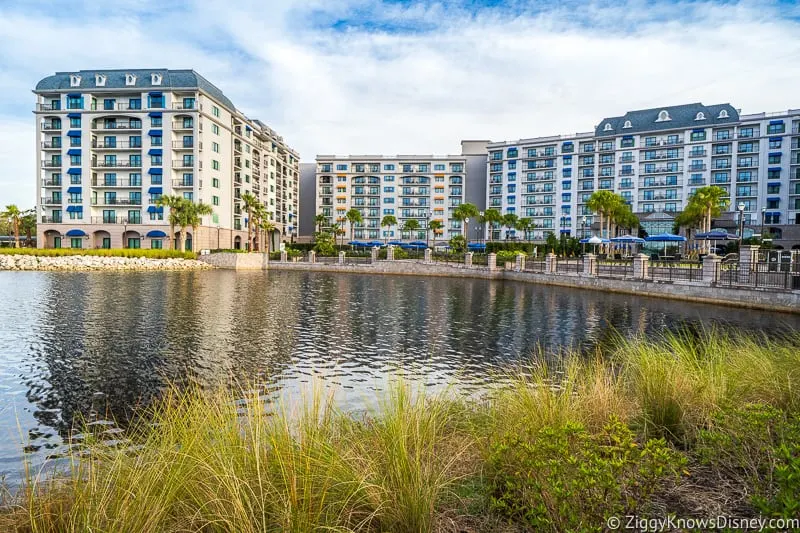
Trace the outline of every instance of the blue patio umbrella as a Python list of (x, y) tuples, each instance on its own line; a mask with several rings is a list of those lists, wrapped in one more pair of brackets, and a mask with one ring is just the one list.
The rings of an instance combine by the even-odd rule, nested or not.
[(384, 246), (384, 243), (381, 241), (374, 240), (366, 243), (369, 247), (380, 247)]
[(686, 238), (682, 236), (666, 233), (654, 235), (645, 238), (645, 241), (650, 242), (664, 242), (664, 255), (666, 255), (666, 248), (668, 242), (685, 242)]
[(714, 241), (713, 247), (716, 252), (716, 241), (719, 240), (723, 241), (730, 240), (738, 240), (741, 238), (739, 236), (729, 233), (723, 230), (711, 230), (713, 231), (699, 233), (695, 234), (695, 239), (697, 240)]
[(351, 241), (346, 244), (356, 247), (363, 247), (367, 246), (367, 244), (361, 241), (360, 241), (354, 240), (356, 241)]
[(621, 244), (626, 247), (629, 245), (640, 245), (646, 242), (644, 239), (630, 235), (625, 235), (609, 239), (613, 243)]
[(579, 243), (581, 244), (607, 244), (611, 242), (609, 239), (604, 238), (600, 239), (600, 241), (595, 243), (594, 241), (590, 242), (590, 240), (595, 238), (599, 239), (599, 237), (593, 237), (589, 238), (585, 238), (580, 240)]
[(420, 246), (427, 247), (427, 243), (424, 241), (412, 241), (408, 244), (415, 246)]
[(387, 243), (388, 245), (397, 246), (402, 246), (403, 244), (403, 242), (398, 240), (392, 240)]
[(466, 246), (469, 250), (484, 251), (486, 250), (486, 245), (483, 243), (470, 243)]

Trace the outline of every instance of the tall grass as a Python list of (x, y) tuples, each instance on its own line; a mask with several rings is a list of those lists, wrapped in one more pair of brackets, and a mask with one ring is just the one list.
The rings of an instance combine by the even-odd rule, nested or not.
[(372, 411), (359, 418), (338, 410), (331, 398), (316, 387), (294, 403), (234, 389), (211, 392), (170, 390), (128, 430), (129, 446), (104, 446), (99, 435), (73, 454), (71, 470), (53, 476), (31, 474), (17, 498), (9, 498), (0, 517), (0, 530), (50, 531), (358, 531), (417, 532), (458, 530), (457, 522), (486, 524), (492, 512), (483, 475), (493, 443), (524, 442), (541, 431), (578, 424), (594, 434), (603, 434), (611, 418), (633, 429), (639, 438), (664, 437), (676, 447), (690, 452), (696, 435), (712, 426), (718, 415), (750, 403), (765, 404), (795, 417), (800, 406), (800, 337), (771, 338), (709, 331), (698, 335), (678, 334), (655, 340), (618, 341), (613, 347), (587, 358), (569, 354), (557, 364), (538, 363), (532, 376), (513, 376), (488, 400), (478, 404), (451, 393), (427, 394), (401, 382), (384, 394)]
[(193, 252), (184, 252), (176, 250), (162, 249), (87, 249), (61, 248), (56, 249), (22, 248), (0, 248), (0, 255), (19, 255), (49, 257), (80, 256), (118, 257), (162, 259), (173, 258), (196, 259), (197, 254)]

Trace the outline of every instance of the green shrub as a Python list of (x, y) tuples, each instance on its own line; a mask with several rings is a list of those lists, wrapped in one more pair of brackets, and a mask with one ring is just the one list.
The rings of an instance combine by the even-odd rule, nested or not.
[(448, 243), (450, 247), (452, 252), (457, 253), (464, 253), (466, 249), (467, 245), (466, 239), (461, 235), (457, 235), (450, 239), (449, 243)]
[(523, 252), (519, 251), (502, 250), (496, 253), (497, 259), (497, 264), (501, 265), (506, 262), (515, 262), (517, 255), (528, 255)]
[(316, 241), (313, 245), (313, 249), (318, 255), (330, 257), (337, 255), (334, 236), (328, 233), (316, 233)]
[(652, 439), (641, 446), (627, 426), (612, 417), (600, 433), (591, 434), (579, 423), (568, 422), (559, 427), (547, 426), (527, 435), (516, 433), (508, 434), (491, 444), (489, 460), (489, 487), (492, 508), (510, 518), (520, 520), (536, 530), (590, 532), (604, 530), (606, 517), (642, 513), (652, 495), (668, 480), (678, 478), (685, 464), (685, 458), (669, 448), (663, 439)]
[(197, 254), (193, 252), (184, 252), (176, 250), (162, 249), (136, 249), (132, 248), (124, 249), (97, 249), (51, 248), (47, 249), (27, 248), (5, 248), (0, 250), (0, 254), (7, 255), (27, 255), (45, 257), (85, 256), (117, 257), (163, 259), (174, 258), (196, 259)]
[(490, 241), (486, 243), (486, 247), (487, 253), (498, 253), (502, 251), (507, 251), (511, 252), (522, 251), (529, 255), (532, 254), (536, 245), (528, 242), (512, 242)]

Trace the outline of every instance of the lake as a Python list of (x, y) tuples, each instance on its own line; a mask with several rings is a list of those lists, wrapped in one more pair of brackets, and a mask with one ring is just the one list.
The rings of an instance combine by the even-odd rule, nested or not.
[[(617, 332), (627, 336), (653, 334), (699, 324), (758, 330), (800, 329), (800, 316), (501, 281), (292, 272), (208, 272), (108, 273), (0, 272), (3, 312), (0, 327), (0, 472), (11, 484), (18, 478), (25, 453), (36, 464), (49, 455), (62, 452), (76, 415), (92, 421), (125, 420), (160, 393), (167, 383), (215, 385), (238, 379), (242, 384), (266, 386), (277, 393), (297, 391), (316, 379), (335, 387), (338, 402), (346, 409), (360, 409), (400, 371), (428, 387), (454, 386), (478, 393), (491, 385), (501, 371), (528, 359), (538, 347), (553, 352), (570, 347), (587, 350), (611, 338)], [(120, 431), (109, 424), (110, 438)]]

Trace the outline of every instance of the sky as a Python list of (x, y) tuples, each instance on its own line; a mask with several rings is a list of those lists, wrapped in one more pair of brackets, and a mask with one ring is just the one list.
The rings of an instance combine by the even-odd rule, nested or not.
[(246, 116), (260, 119), (281, 134), (301, 155), (301, 161), (312, 162), (317, 154), (458, 154), (461, 139), (505, 140), (589, 131), (605, 117), (621, 115), (630, 110), (698, 102), (706, 104), (730, 103), (745, 113), (800, 108), (800, 6), (797, 1), (673, 1), (651, 0), (582, 1), (502, 0), (167, 0), (74, 0), (56, 5), (50, 0), (0, 0), (0, 207), (14, 202), (23, 208), (34, 206), (37, 167), (33, 88), (39, 80), (58, 71), (122, 68), (192, 68), (218, 86)]

